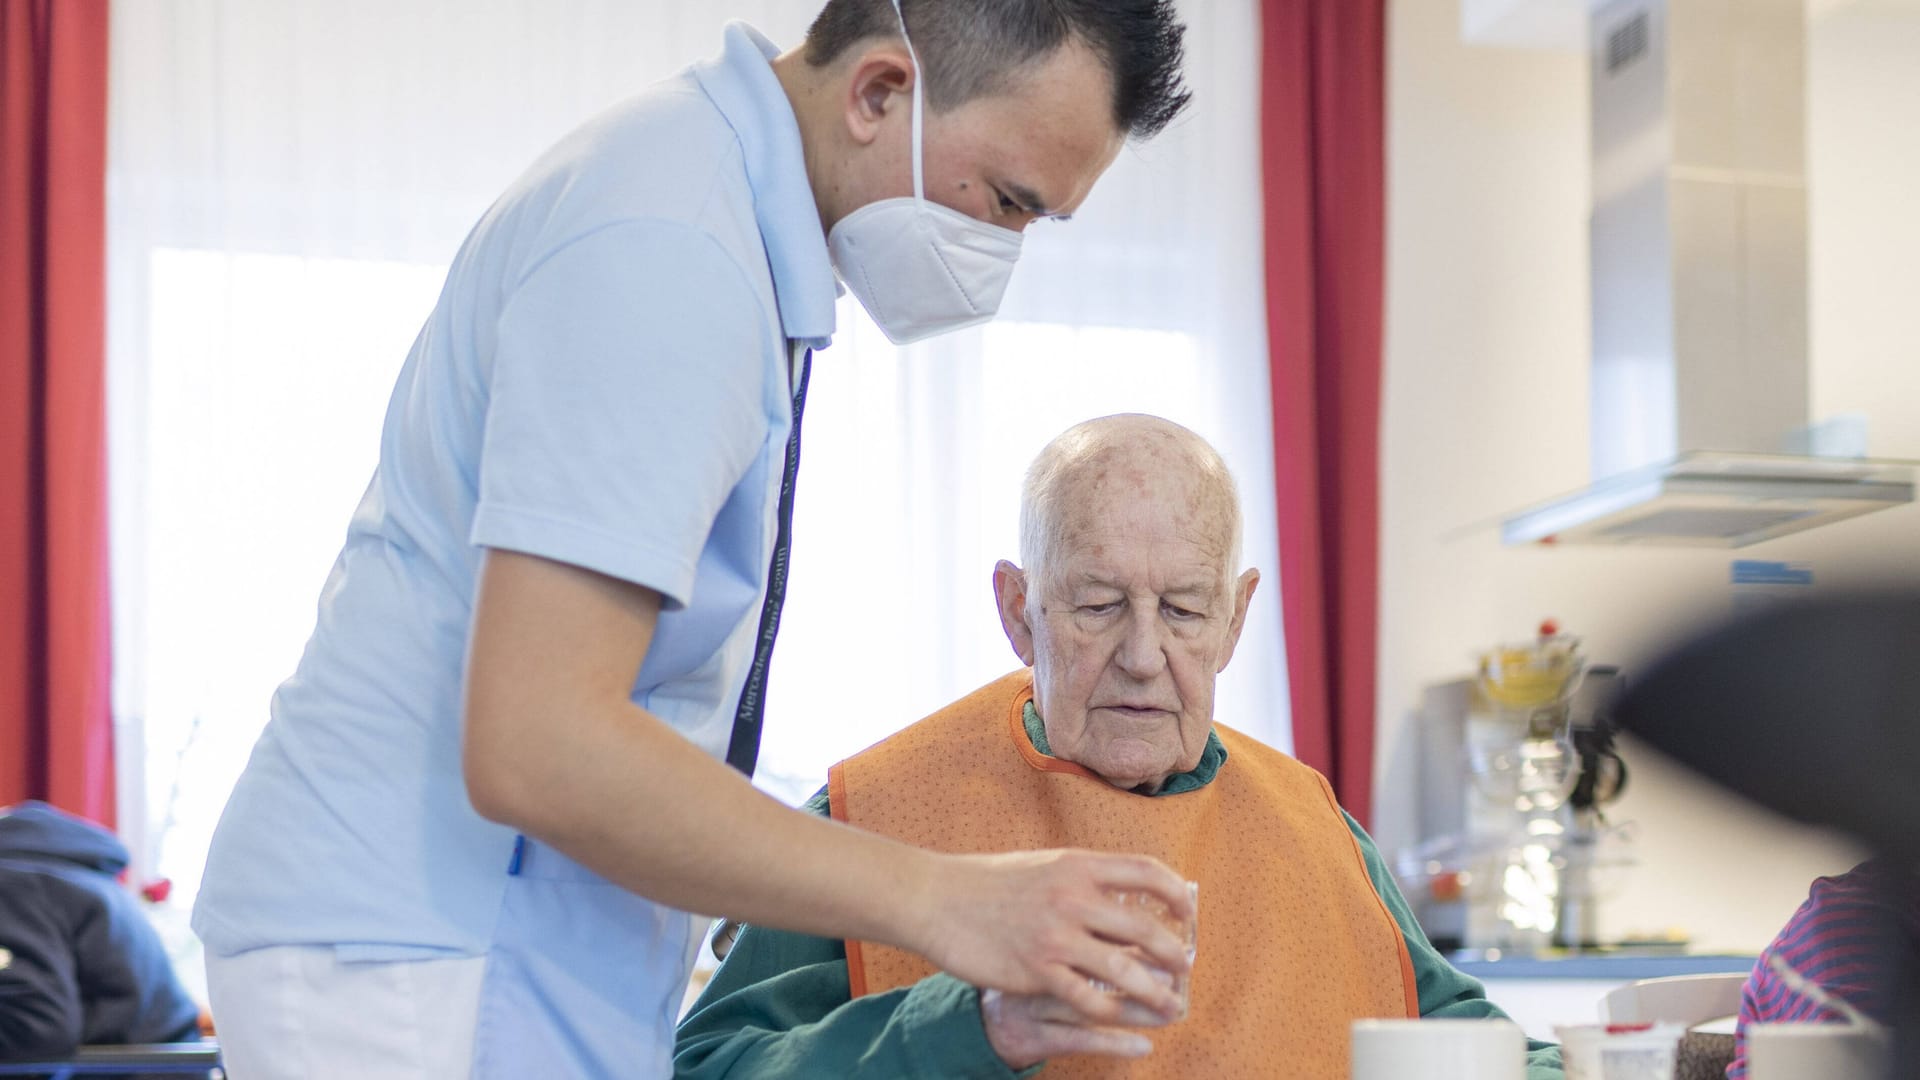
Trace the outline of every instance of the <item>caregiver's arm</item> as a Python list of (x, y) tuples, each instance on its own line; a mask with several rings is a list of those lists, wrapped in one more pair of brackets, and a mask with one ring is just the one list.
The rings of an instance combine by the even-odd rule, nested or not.
[(659, 593), (578, 567), (503, 550), (488, 550), (480, 573), (467, 666), (462, 762), (470, 799), (479, 813), (550, 844), (619, 885), (666, 905), (820, 936), (878, 941), (918, 952), (965, 981), (1018, 993), (1052, 993), (1096, 1021), (1117, 1019), (1122, 1000), (1094, 991), (1087, 977), (1101, 977), (1170, 1016), (1178, 1010), (1172, 994), (1126, 946), (1137, 945), (1168, 971), (1186, 967), (1183, 945), (1157, 921), (1108, 900), (1107, 890), (1146, 890), (1182, 913), (1190, 901), (1174, 872), (1148, 858), (1062, 850), (962, 857), (927, 852), (782, 806), (629, 700), (659, 616)]

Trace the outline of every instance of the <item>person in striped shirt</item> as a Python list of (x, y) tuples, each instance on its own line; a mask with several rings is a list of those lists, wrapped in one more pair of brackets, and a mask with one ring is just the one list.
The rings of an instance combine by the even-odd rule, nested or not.
[(1846, 1019), (1810, 995), (1796, 990), (1774, 969), (1771, 959), (1776, 956), (1811, 982), (1869, 1017), (1884, 1021), (1890, 1018), (1899, 963), (1920, 964), (1915, 942), (1920, 942), (1920, 880), (1913, 873), (1874, 859), (1840, 875), (1815, 879), (1805, 902), (1762, 954), (1744, 988), (1737, 1026), (1736, 1054), (1725, 1075), (1731, 1080), (1747, 1078), (1746, 1031), (1754, 1023), (1839, 1023)]

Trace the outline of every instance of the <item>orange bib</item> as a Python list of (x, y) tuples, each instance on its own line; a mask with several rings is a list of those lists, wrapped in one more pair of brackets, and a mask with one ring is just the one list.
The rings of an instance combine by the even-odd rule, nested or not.
[[(1350, 1069), (1350, 1022), (1359, 1017), (1417, 1017), (1417, 989), (1401, 932), (1372, 885), (1359, 850), (1323, 777), (1297, 761), (1223, 726), (1216, 729), (1230, 754), (1214, 780), (1197, 790), (1150, 798), (1113, 787), (1078, 765), (1041, 755), (1030, 743), (1022, 718), (1033, 693), (1030, 670), (998, 680), (836, 766), (829, 773), (830, 811), (839, 820), (936, 851), (974, 853), (1066, 847), (1152, 855), (1200, 885), (1199, 935), (1188, 1018), (1148, 1033), (1156, 1050), (1141, 1062), (1080, 1055), (1050, 1061), (1045, 1076), (1344, 1080)], [(911, 985), (936, 970), (918, 954), (850, 940), (846, 945), (853, 996)]]

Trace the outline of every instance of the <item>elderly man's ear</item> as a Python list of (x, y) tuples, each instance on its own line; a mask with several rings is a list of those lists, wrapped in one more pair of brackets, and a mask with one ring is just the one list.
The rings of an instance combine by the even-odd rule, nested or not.
[(1238, 579), (1235, 586), (1234, 608), (1226, 645), (1215, 673), (1223, 671), (1232, 657), (1243, 629), (1251, 600), (1260, 579), (1258, 570), (1250, 567)]
[(1034, 636), (1027, 610), (1027, 576), (1024, 570), (1007, 560), (1001, 560), (996, 564), (993, 574), (993, 585), (1001, 623), (1011, 646), (1024, 665), (1032, 666), (1034, 662)]

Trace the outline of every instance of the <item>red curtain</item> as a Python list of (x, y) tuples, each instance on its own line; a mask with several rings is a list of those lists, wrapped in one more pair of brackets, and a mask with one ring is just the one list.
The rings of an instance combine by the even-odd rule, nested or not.
[(105, 363), (105, 179), (108, 43), (108, 0), (0, 0), (0, 805), (33, 796), (111, 826), (114, 818), (106, 500)]
[(1385, 0), (1263, 0), (1262, 15), (1261, 111), (1267, 294), (1281, 582), (1296, 754), (1329, 777), (1342, 804), (1364, 824), (1369, 818), (1373, 767), (1378, 544), (1379, 434), (1382, 362), (1384, 191)]

